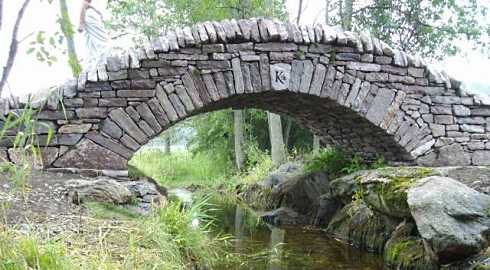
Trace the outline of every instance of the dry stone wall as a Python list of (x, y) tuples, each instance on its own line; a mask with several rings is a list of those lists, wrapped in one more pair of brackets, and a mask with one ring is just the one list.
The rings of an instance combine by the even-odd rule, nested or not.
[[(382, 155), (389, 161), (411, 162), (431, 166), (464, 165), (490, 165), (490, 98), (471, 95), (460, 89), (460, 83), (445, 74), (431, 69), (422, 59), (408, 55), (367, 34), (342, 31), (324, 25), (302, 26), (265, 19), (249, 19), (202, 23), (169, 31), (166, 35), (127, 53), (112, 56), (95, 70), (82, 73), (76, 82), (69, 82), (61, 87), (56, 95), (50, 96), (37, 118), (44, 123), (37, 132), (43, 155), (44, 167), (123, 170), (127, 168), (127, 162), (140, 147), (175, 123), (193, 115), (226, 108), (257, 108), (292, 116), (314, 131), (324, 142), (372, 159)], [(9, 131), (0, 143), (0, 156), (12, 161), (16, 161), (16, 153), (11, 148), (16, 131)], [(0, 101), (0, 116), (21, 111), (23, 106), (11, 108), (7, 101)], [(48, 127), (55, 132), (51, 142), (46, 143)]]

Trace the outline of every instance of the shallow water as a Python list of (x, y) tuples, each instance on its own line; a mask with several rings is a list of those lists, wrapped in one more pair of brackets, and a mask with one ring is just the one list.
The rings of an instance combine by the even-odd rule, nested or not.
[(234, 237), (232, 250), (242, 257), (236, 265), (213, 268), (219, 270), (229, 270), (233, 269), (242, 270), (248, 269), (259, 270), (287, 270), (300, 269), (323, 270), (335, 270), (340, 269), (365, 270), (384, 269), (381, 257), (357, 250), (353, 247), (329, 237), (322, 231), (298, 227), (278, 228), (261, 223), (255, 214), (246, 207), (227, 203), (215, 205), (215, 211), (217, 223), (214, 229), (215, 232), (230, 234)]

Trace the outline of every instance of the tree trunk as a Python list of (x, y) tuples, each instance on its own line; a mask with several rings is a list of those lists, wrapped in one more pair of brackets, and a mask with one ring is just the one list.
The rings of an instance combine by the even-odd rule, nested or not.
[(18, 42), (17, 38), (20, 25), (20, 23), (24, 15), (25, 11), (27, 7), (31, 0), (25, 0), (22, 6), (17, 15), (12, 34), (10, 46), (7, 61), (4, 67), (2, 72), (2, 76), (0, 80), (0, 97), (4, 87), (6, 83), (10, 72), (13, 66), (15, 58), (17, 53), (18, 47)]
[(268, 112), (269, 129), (269, 133), (271, 145), (271, 153), (273, 165), (277, 167), (284, 163), (286, 160), (286, 156), (283, 137), (281, 119), (280, 115), (275, 114)]
[(243, 117), (243, 111), (239, 110), (235, 110), (233, 111), (234, 119), (234, 137), (235, 151), (235, 155), (236, 165), (238, 170), (242, 170), (244, 167), (245, 160), (245, 156), (243, 148), (244, 144)]
[(344, 9), (342, 15), (342, 26), (344, 30), (352, 30), (352, 20), (353, 8), (353, 4), (354, 0), (344, 0)]
[(70, 19), (66, 2), (66, 0), (59, 0), (60, 10), (60, 27), (63, 34), (66, 39), (67, 44), (68, 58), (68, 63), (71, 69), (72, 73), (74, 77), (78, 77), (81, 70), (81, 67), (77, 55), (75, 47), (74, 38), (74, 34), (73, 25)]
[(315, 154), (319, 152), (320, 146), (320, 137), (316, 135), (314, 135), (313, 140), (313, 153), (315, 153)]
[(298, 13), (297, 12), (296, 24), (299, 25), (300, 19), (302, 14), (303, 4), (303, 0), (299, 0)]
[(289, 148), (289, 143), (291, 130), (292, 126), (292, 119), (289, 117), (287, 117), (286, 120), (286, 124), (284, 138), (284, 143), (286, 150), (287, 152)]
[(164, 153), (166, 154), (170, 154), (171, 152), (171, 144), (169, 136), (168, 138), (167, 136), (164, 140)]
[(329, 25), (329, 12), (330, 0), (325, 0), (325, 24), (328, 25)]

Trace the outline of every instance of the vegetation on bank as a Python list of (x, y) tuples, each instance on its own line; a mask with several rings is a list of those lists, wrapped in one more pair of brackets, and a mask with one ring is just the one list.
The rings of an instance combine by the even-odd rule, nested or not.
[[(235, 259), (225, 250), (229, 243), (227, 237), (213, 235), (209, 231), (213, 219), (208, 215), (206, 209), (210, 208), (206, 200), (195, 201), (191, 207), (185, 208), (178, 202), (171, 202), (164, 207), (157, 207), (150, 216), (145, 217), (129, 213), (121, 207), (92, 204), (88, 206), (90, 210), (94, 209), (95, 214), (83, 221), (81, 232), (70, 232), (66, 231), (53, 237), (40, 234), (34, 231), (21, 232), (11, 229), (0, 231), (0, 270), (33, 269), (47, 269), (51, 270), (66, 269), (190, 269), (194, 267), (211, 269), (215, 265), (226, 263)], [(193, 223), (194, 218), (199, 220), (199, 225)]]

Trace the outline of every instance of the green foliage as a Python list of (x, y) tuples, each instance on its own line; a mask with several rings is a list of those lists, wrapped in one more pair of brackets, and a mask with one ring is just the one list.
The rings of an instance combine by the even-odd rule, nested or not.
[[(441, 59), (446, 56), (461, 52), (458, 41), (464, 41), (489, 53), (488, 43), (490, 35), (487, 17), (488, 8), (478, 0), (458, 1), (447, 1), (443, 0), (431, 1), (410, 0), (406, 1), (382, 0), (365, 5), (359, 5), (352, 17), (355, 30), (367, 30), (387, 43), (407, 52), (437, 59)], [(337, 16), (336, 21), (340, 20)]]
[[(159, 208), (146, 222), (142, 223), (145, 234), (144, 239), (151, 243), (159, 245), (163, 244), (168, 245), (166, 242), (160, 243), (160, 239), (161, 235), (167, 235), (171, 239), (170, 244), (175, 245), (186, 262), (194, 262), (198, 268), (209, 268), (222, 259), (219, 257), (225, 254), (223, 243), (226, 243), (226, 238), (214, 237), (210, 235), (208, 229), (212, 222), (211, 216), (203, 209), (209, 205), (206, 198), (195, 201), (190, 208), (184, 208), (180, 202), (173, 202), (163, 208)], [(197, 219), (200, 225), (195, 225)]]
[(56, 270), (73, 269), (69, 261), (66, 256), (66, 247), (59, 243), (54, 241), (47, 241), (46, 243), (40, 244), (36, 237), (31, 235), (20, 235), (16, 234), (11, 231), (0, 232), (0, 270), (16, 270), (27, 269), (50, 270)]
[(321, 171), (327, 172), (331, 178), (335, 178), (362, 170), (369, 169), (378, 169), (386, 166), (383, 157), (379, 157), (373, 162), (368, 162), (356, 155), (350, 156), (338, 149), (332, 148), (324, 148), (317, 153), (306, 157), (305, 171), (311, 173)]
[(188, 146), (191, 153), (195, 154), (200, 153), (204, 153), (207, 155), (217, 163), (223, 163), (232, 165), (234, 160), (234, 143), (233, 118), (231, 110), (223, 110), (221, 111), (213, 112), (196, 116), (188, 121), (188, 125), (194, 132), (193, 136), (189, 139)]
[(136, 167), (141, 173), (154, 179), (164, 186), (184, 186), (194, 184), (212, 186), (227, 181), (228, 176), (232, 174), (233, 165), (223, 158), (217, 159), (220, 156), (215, 157), (205, 153), (199, 153), (193, 154), (185, 152), (177, 152), (170, 154), (166, 154), (158, 150), (139, 151), (130, 161), (130, 165)]
[[(240, 0), (189, 0), (185, 1), (179, 0), (111, 0), (108, 6), (113, 15), (113, 19), (110, 23), (110, 27), (117, 31), (131, 31), (140, 33), (147, 37), (156, 37), (175, 25), (191, 25), (198, 22), (236, 18), (242, 18), (256, 16), (272, 16), (278, 18), (286, 18), (286, 11), (284, 0), (252, 0), (248, 1)], [(269, 1), (272, 5), (268, 5)]]
[(45, 31), (38, 31), (35, 36), (33, 40), (29, 43), (29, 47), (26, 53), (29, 54), (34, 54), (38, 61), (47, 63), (50, 66), (58, 60), (56, 56), (53, 53), (53, 51), (56, 51), (63, 42), (63, 37), (60, 32), (56, 32), (51, 36), (47, 36)]
[[(7, 270), (36, 269), (40, 270), (89, 269), (154, 269), (175, 270), (196, 268), (201, 269), (212, 269), (215, 265), (235, 259), (225, 250), (229, 245), (226, 237), (214, 236), (208, 230), (213, 220), (207, 213), (209, 207), (208, 200), (204, 198), (195, 201), (190, 207), (186, 208), (178, 202), (172, 202), (165, 207), (157, 207), (150, 216), (145, 217), (139, 216), (131, 217), (125, 213), (121, 216), (121, 208), (105, 205), (96, 207), (103, 207), (104, 217), (97, 216), (88, 224), (84, 224), (84, 231), (73, 234), (64, 232), (55, 239), (44, 240), (42, 236), (31, 231), (19, 233), (12, 229), (0, 231), (0, 270)], [(111, 221), (110, 226), (106, 225), (106, 216), (116, 220)], [(92, 210), (95, 205), (88, 205)], [(194, 220), (199, 220), (198, 225)]]
[[(326, 171), (330, 176), (334, 177), (338, 177), (343, 174), (344, 170), (351, 165), (351, 160), (342, 152), (336, 149), (332, 148), (327, 148), (325, 149), (321, 149), (318, 153), (311, 156), (306, 160), (305, 169), (306, 172), (311, 173), (321, 171)], [(354, 166), (357, 166), (357, 158), (354, 162)]]
[(136, 218), (141, 217), (140, 215), (123, 206), (111, 204), (111, 203), (89, 202), (85, 204), (88, 210), (89, 208), (89, 213), (96, 218), (103, 219), (132, 219)]
[[(17, 165), (6, 160), (0, 160), (2, 171), (10, 173), (10, 178), (14, 183), (16, 187), (24, 187), (27, 176), (31, 171), (33, 164), (42, 162), (40, 155), (40, 151), (39, 144), (43, 144), (48, 145), (52, 138), (53, 132), (50, 127), (35, 120), (35, 117), (39, 110), (33, 110), (29, 104), (26, 108), (18, 112), (10, 112), (7, 117), (0, 126), (0, 139), (7, 139), (6, 135), (15, 131), (15, 136), (13, 139), (9, 138), (12, 142), (13, 146), (10, 150), (17, 153), (19, 161)], [(48, 134), (45, 141), (40, 142), (37, 135), (37, 131), (42, 125), (47, 126)]]
[(248, 158), (247, 161), (247, 171), (238, 176), (240, 183), (251, 184), (256, 183), (262, 180), (271, 172), (274, 167), (271, 157), (268, 152), (260, 150), (257, 145), (251, 144), (247, 149), (246, 153)]

